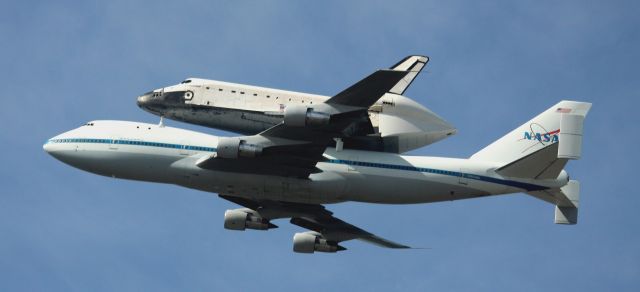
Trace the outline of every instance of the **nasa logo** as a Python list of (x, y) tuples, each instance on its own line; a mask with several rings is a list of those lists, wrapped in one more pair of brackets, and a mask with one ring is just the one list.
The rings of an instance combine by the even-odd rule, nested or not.
[(558, 135), (560, 131), (560, 129), (559, 129), (545, 133), (537, 133), (532, 131), (528, 132), (524, 132), (524, 139), (529, 140), (533, 140), (541, 142), (547, 142), (554, 143), (559, 141), (559, 137)]

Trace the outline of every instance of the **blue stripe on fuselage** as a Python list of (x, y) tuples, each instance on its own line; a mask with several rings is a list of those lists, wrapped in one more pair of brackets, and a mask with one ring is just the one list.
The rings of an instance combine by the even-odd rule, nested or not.
[(383, 163), (365, 162), (348, 160), (332, 159), (326, 162), (331, 163), (378, 168), (399, 170), (438, 174), (464, 178), (487, 182), (505, 185), (520, 188), (529, 191), (534, 191), (547, 189), (547, 187), (526, 183), (508, 180), (499, 179), (497, 178), (472, 174), (453, 171), (426, 168), (404, 165), (385, 164)]
[[(472, 174), (453, 171), (419, 167), (411, 166), (359, 161), (336, 159), (330, 159), (324, 162), (329, 163), (378, 168), (409, 171), (425, 173), (430, 173), (470, 179), (509, 186), (524, 189), (528, 191), (537, 191), (549, 188), (543, 186), (510, 180), (505, 180), (497, 178)], [(215, 152), (216, 148), (210, 147), (154, 142), (135, 140), (91, 139), (93, 138), (68, 138), (66, 139), (51, 139), (46, 143), (88, 143), (105, 144), (130, 145), (165, 148), (176, 149), (182, 149), (198, 151)]]

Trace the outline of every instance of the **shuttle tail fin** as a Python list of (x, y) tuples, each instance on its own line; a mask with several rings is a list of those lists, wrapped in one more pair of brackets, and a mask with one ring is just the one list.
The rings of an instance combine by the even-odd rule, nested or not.
[(408, 56), (394, 65), (390, 67), (391, 70), (400, 71), (409, 71), (409, 73), (392, 88), (389, 92), (400, 95), (404, 93), (421, 71), (426, 65), (429, 60), (427, 56), (413, 55), (412, 56)]

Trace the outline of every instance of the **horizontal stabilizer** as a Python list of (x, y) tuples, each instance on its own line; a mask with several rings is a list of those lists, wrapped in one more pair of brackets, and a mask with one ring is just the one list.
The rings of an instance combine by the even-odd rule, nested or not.
[(570, 180), (566, 185), (558, 189), (551, 189), (539, 191), (529, 192), (527, 194), (555, 205), (555, 218), (554, 222), (557, 224), (571, 224), (569, 225), (577, 224), (579, 201), (580, 183), (575, 180)]
[(547, 147), (543, 148), (535, 152), (506, 165), (496, 170), (496, 172), (504, 176), (511, 177), (543, 179), (556, 179), (568, 161), (564, 158), (557, 158), (558, 148), (559, 143), (555, 143)]

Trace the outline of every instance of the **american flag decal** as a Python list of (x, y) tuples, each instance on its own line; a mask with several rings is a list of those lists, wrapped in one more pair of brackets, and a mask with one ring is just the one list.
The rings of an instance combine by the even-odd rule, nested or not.
[(559, 113), (570, 113), (572, 110), (569, 108), (557, 108), (556, 112)]

